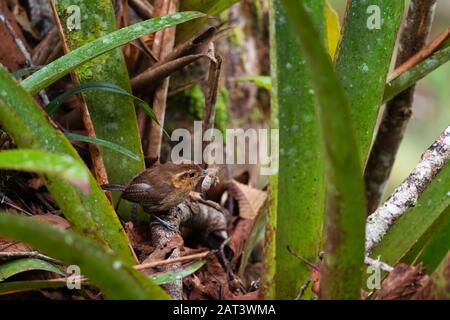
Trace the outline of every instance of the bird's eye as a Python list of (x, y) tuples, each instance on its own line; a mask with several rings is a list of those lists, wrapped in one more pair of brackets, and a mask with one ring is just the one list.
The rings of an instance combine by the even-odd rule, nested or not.
[(196, 176), (195, 172), (190, 172), (189, 175), (190, 178), (192, 178)]

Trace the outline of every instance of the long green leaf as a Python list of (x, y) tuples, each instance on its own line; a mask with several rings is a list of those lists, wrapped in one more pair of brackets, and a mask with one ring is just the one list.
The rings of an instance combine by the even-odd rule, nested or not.
[(8, 282), (0, 283), (0, 296), (5, 295), (22, 292), (35, 290), (55, 288), (61, 288), (67, 286), (67, 281), (57, 280), (58, 281), (52, 280), (29, 280), (27, 281), (12, 281)]
[(33, 66), (31, 67), (26, 67), (16, 71), (12, 73), (13, 77), (17, 79), (19, 79), (25, 76), (25, 75), (33, 73), (37, 71), (43, 67), (41, 66)]
[(83, 92), (90, 91), (101, 91), (118, 94), (127, 97), (131, 98), (146, 112), (149, 117), (158, 123), (155, 113), (145, 101), (131, 94), (117, 85), (111, 83), (101, 82), (87, 82), (89, 83), (84, 83), (69, 89), (51, 101), (45, 108), (46, 112), (50, 115), (53, 115), (58, 109), (63, 102), (69, 97)]
[(33, 95), (45, 88), (84, 63), (107, 52), (125, 44), (142, 36), (175, 25), (203, 16), (203, 14), (196, 12), (181, 12), (140, 22), (125, 28), (112, 32), (93, 41), (67, 54), (44, 67), (26, 79), (21, 83), (24, 88)]
[(89, 172), (85, 165), (76, 160), (70, 156), (62, 154), (56, 154), (44, 151), (28, 149), (22, 149), (18, 150), (10, 150), (0, 152), (0, 169), (5, 169), (29, 171), (58, 176), (67, 181), (79, 187), (86, 192), (90, 191), (89, 178)]
[(414, 66), (407, 70), (399, 76), (387, 83), (385, 89), (384, 93), (383, 102), (386, 102), (390, 100), (400, 93), (402, 92), (441, 66), (450, 61), (450, 41), (448, 41), (437, 51), (423, 61)]
[(396, 264), (415, 244), (426, 232), (433, 224), (437, 220), (445, 213), (445, 209), (450, 205), (450, 197), (448, 193), (450, 189), (450, 162), (447, 162), (419, 198), (415, 206), (407, 210), (389, 230), (379, 243), (373, 250), (371, 256), (375, 258), (380, 257), (382, 261), (392, 265)]
[(91, 282), (100, 288), (107, 298), (112, 299), (164, 299), (168, 298), (167, 294), (159, 288), (148, 278), (134, 269), (131, 264), (92, 241), (70, 231), (61, 229), (42, 222), (0, 211), (0, 234), (9, 238), (27, 243), (34, 248), (67, 264), (79, 266), (81, 273), (89, 278)]
[[(310, 275), (309, 267), (291, 255), (287, 248), (291, 247), (297, 254), (312, 262), (318, 258), (321, 248), (323, 233), (325, 194), (325, 170), (323, 150), (320, 140), (319, 122), (315, 107), (315, 96), (311, 84), (311, 80), (306, 68), (304, 55), (298, 48), (295, 35), (287, 21), (287, 14), (280, 0), (272, 2), (271, 12), (272, 36), (272, 68), (273, 72), (272, 107), (279, 112), (271, 116), (279, 121), (279, 158), (278, 189), (270, 192), (278, 192), (278, 205), (271, 208), (269, 219), (276, 219), (276, 260), (266, 263), (276, 263), (275, 274), (275, 295), (269, 297), (280, 299), (294, 299)], [(324, 1), (306, 0), (305, 3), (314, 17), (314, 24), (320, 26), (322, 33), (316, 40), (325, 44), (325, 32)], [(311, 290), (304, 298), (310, 298)]]
[(345, 97), (344, 91), (335, 74), (328, 54), (322, 41), (318, 41), (320, 34), (303, 1), (295, 1), (283, 0), (287, 14), (298, 38), (305, 61), (310, 74), (312, 86), (316, 94), (320, 128), (325, 150), (326, 167), (328, 184), (327, 189), (327, 204), (325, 228), (326, 232), (325, 259), (321, 274), (321, 298), (326, 299), (359, 299), (362, 281), (362, 271), (364, 254), (365, 222), (365, 204), (361, 162), (358, 153), (358, 147), (354, 134), (349, 105)]
[(58, 267), (49, 262), (38, 259), (32, 258), (26, 258), (20, 259), (10, 261), (0, 264), (0, 281), (3, 281), (8, 278), (14, 275), (24, 272), (34, 270), (40, 270), (52, 272), (57, 273), (61, 275), (65, 275), (65, 273)]
[[(89, 183), (92, 191), (88, 194), (81, 193), (78, 188), (71, 185), (61, 178), (49, 176), (42, 179), (65, 216), (76, 231), (98, 241), (106, 247), (112, 248), (114, 252), (130, 263), (134, 263), (135, 259), (129, 245), (127, 236), (114, 210), (93, 176), (89, 173)], [(8, 132), (20, 148), (28, 148), (66, 155), (75, 159), (82, 167), (83, 161), (70, 143), (61, 132), (57, 130), (48, 122), (45, 112), (37, 106), (33, 99), (11, 76), (5, 69), (0, 68), (0, 124), (4, 130)]]
[(336, 61), (336, 70), (338, 77), (343, 85), (349, 102), (351, 118), (354, 126), (361, 162), (363, 166), (367, 158), (378, 114), (382, 101), (387, 74), (389, 69), (394, 47), (404, 8), (404, 1), (392, 0), (374, 0), (372, 1), (349, 1), (348, 4), (342, 38), (338, 50)]
[(103, 146), (110, 149), (127, 156), (135, 160), (139, 160), (139, 156), (133, 153), (129, 150), (121, 146), (106, 140), (91, 137), (72, 133), (65, 133), (65, 135), (68, 139), (90, 143), (92, 143)]

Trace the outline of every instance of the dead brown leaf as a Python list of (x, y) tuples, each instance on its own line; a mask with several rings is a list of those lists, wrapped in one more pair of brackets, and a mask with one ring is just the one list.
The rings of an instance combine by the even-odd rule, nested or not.
[(264, 204), (267, 198), (267, 193), (258, 189), (254, 188), (238, 182), (236, 180), (232, 180), (229, 184), (229, 191), (233, 197), (237, 199), (239, 205), (240, 213), (240, 217), (244, 219), (254, 219), (257, 215), (259, 211)]
[(415, 266), (411, 266), (404, 264), (398, 264), (389, 274), (383, 282), (380, 289), (375, 293), (373, 299), (376, 300), (409, 300), (422, 286), (423, 281), (428, 278), (422, 265)]

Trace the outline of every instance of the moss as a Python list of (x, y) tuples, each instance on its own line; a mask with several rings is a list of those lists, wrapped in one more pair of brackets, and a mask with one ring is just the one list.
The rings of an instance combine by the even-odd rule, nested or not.
[(225, 137), (226, 137), (225, 132), (228, 126), (229, 122), (229, 113), (228, 109), (229, 103), (229, 95), (228, 90), (224, 87), (220, 87), (220, 88), (217, 99), (216, 108), (215, 126), (221, 131), (224, 136)]
[(203, 115), (204, 107), (204, 94), (200, 85), (196, 85), (186, 90), (185, 96), (187, 97), (188, 107), (188, 112), (197, 119), (202, 119)]

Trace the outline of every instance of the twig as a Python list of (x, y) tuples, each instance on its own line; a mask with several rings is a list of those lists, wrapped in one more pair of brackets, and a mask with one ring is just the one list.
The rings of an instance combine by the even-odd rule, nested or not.
[(365, 264), (381, 270), (383, 271), (390, 272), (393, 270), (394, 270), (394, 268), (386, 263), (383, 262), (377, 259), (377, 260), (371, 258), (367, 256), (365, 258)]
[(36, 251), (31, 251), (27, 252), (0, 252), (0, 259), (5, 258), (35, 258), (39, 259), (58, 264), (61, 264), (61, 262), (55, 259), (42, 254)]
[[(210, 28), (186, 42), (179, 45), (161, 59), (158, 57), (157, 62), (148, 69), (130, 79), (134, 90), (138, 89), (150, 84), (159, 79), (155, 77), (155, 70), (159, 70), (164, 66), (173, 61), (178, 60), (179, 64), (178, 68), (181, 68), (203, 56), (207, 56), (208, 54), (207, 50), (210, 42), (213, 41), (216, 32), (216, 28)], [(186, 59), (186, 57), (192, 57), (188, 60), (179, 60), (182, 58)], [(184, 61), (184, 64), (179, 62)]]
[[(153, 108), (157, 119), (160, 125), (153, 124), (149, 118), (147, 121), (147, 130), (146, 135), (148, 138), (148, 144), (145, 149), (147, 157), (151, 160), (155, 161), (159, 160), (161, 147), (164, 121), (167, 99), (167, 95), (169, 84), (169, 78), (165, 78), (157, 87), (154, 93), (153, 102)], [(159, 60), (163, 60), (173, 49), (175, 42), (175, 26), (158, 31), (155, 35), (152, 51)], [(166, 15), (177, 11), (179, 4), (179, 0), (157, 0), (155, 3), (155, 15), (157, 16)]]
[(160, 266), (176, 263), (193, 260), (196, 259), (202, 259), (206, 257), (212, 253), (212, 251), (206, 251), (202, 252), (190, 255), (182, 256), (177, 258), (171, 259), (166, 259), (152, 262), (144, 263), (135, 266), (133, 267), (137, 270), (143, 270)]
[(306, 290), (310, 284), (312, 280), (310, 279), (312, 278), (307, 278), (307, 279), (300, 289), (300, 291), (296, 298), (293, 299), (296, 300), (301, 300), (304, 295)]
[[(220, 85), (219, 86), (222, 63), (222, 58), (217, 54), (215, 54), (214, 45), (215, 44), (211, 43), (211, 51), (213, 52), (215, 59), (210, 61), (210, 66), (207, 84), (207, 91), (205, 97), (205, 105), (203, 121), (203, 131), (204, 133), (209, 129), (215, 128), (214, 127), (216, 108), (217, 97)], [(211, 142), (211, 137), (205, 137), (203, 143), (202, 154), (209, 140)]]
[(382, 238), (399, 217), (408, 209), (415, 205), (418, 198), (433, 178), (443, 167), (450, 157), (450, 126), (448, 126), (438, 139), (422, 156), (422, 160), (405, 180), (394, 192), (389, 199), (372, 214), (368, 217), (366, 227), (366, 254), (370, 254), (375, 245), (379, 243)]
[[(412, 86), (401, 93), (388, 103), (383, 114), (382, 120), (373, 146), (369, 157), (364, 176), (366, 187), (366, 194), (368, 214), (373, 212), (377, 208), (394, 163), (399, 146), (402, 140), (408, 122), (412, 113), (412, 104), (416, 87)], [(396, 67), (400, 66), (423, 48), (427, 40), (430, 30), (435, 8), (436, 0), (413, 0), (410, 5), (408, 13), (404, 23), (404, 29), (401, 35), (400, 43), (396, 63)]]
[(154, 7), (146, 0), (127, 0), (129, 1), (129, 5), (134, 9), (139, 16), (145, 19), (151, 19), (153, 16)]
[(168, 93), (168, 97), (171, 97), (176, 95), (196, 85), (200, 84), (206, 80), (208, 78), (204, 76), (201, 76), (201, 77), (190, 82), (180, 86), (174, 89)]

